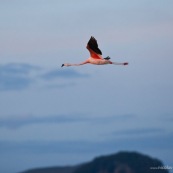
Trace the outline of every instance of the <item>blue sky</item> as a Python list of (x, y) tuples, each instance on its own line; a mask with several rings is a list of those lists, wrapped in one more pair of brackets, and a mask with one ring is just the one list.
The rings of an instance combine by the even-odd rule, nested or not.
[[(90, 160), (96, 156), (117, 152), (121, 150), (137, 151), (162, 159), (165, 165), (173, 166), (172, 158), (173, 152), (173, 130), (172, 126), (173, 118), (173, 94), (172, 90), (173, 86), (172, 74), (173, 54), (172, 46), (173, 42), (173, 2), (169, 0), (143, 0), (139, 1), (135, 0), (85, 1), (36, 0), (24, 1), (20, 0), (12, 1), (0, 0), (0, 110), (0, 172), (7, 173), (18, 172), (30, 168), (74, 164)], [(61, 68), (61, 64), (67, 62), (75, 63), (81, 62), (90, 56), (86, 48), (85, 48), (90, 36), (95, 36), (104, 57), (110, 56), (113, 61), (121, 62), (128, 61), (129, 67), (111, 65), (101, 66), (88, 65), (76, 67)]]

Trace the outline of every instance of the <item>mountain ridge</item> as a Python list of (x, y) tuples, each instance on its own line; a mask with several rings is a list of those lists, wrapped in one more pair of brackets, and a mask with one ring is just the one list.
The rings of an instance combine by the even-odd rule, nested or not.
[(72, 166), (62, 166), (42, 168), (39, 168), (31, 169), (20, 173), (169, 173), (167, 169), (162, 169), (160, 168), (165, 166), (163, 164), (159, 159), (143, 154), (136, 152), (120, 151), (120, 152), (113, 154), (99, 156), (88, 162)]

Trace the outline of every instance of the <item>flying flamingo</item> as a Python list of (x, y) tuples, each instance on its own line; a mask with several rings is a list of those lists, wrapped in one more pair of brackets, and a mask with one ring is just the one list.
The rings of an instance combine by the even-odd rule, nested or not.
[(78, 64), (74, 64), (66, 63), (62, 64), (62, 66), (60, 67), (67, 66), (78, 66), (83, 65), (89, 63), (89, 64), (102, 65), (108, 64), (121, 65), (128, 65), (128, 62), (118, 63), (119, 62), (114, 62), (110, 61), (110, 57), (109, 56), (105, 58), (102, 57), (102, 53), (100, 49), (98, 47), (97, 40), (93, 37), (91, 35), (90, 41), (89, 39), (87, 46), (85, 47), (89, 50), (90, 54), (90, 57), (85, 61)]

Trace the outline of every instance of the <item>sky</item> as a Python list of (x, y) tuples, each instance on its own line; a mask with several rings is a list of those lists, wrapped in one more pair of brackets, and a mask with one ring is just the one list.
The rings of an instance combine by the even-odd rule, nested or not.
[[(172, 66), (173, 62), (173, 0), (108, 0), (89, 0), (85, 1), (79, 0), (48, 0), (30, 0), (26, 1), (20, 0), (0, 0), (0, 131), (0, 172), (7, 173), (16, 173), (31, 168), (64, 165), (72, 165), (91, 160), (97, 156), (124, 151), (136, 151), (162, 160), (165, 165), (172, 166), (173, 145), (173, 82), (172, 78), (173, 70)], [(67, 67), (61, 68), (61, 64), (66, 62), (75, 63), (81, 62), (89, 57), (89, 53), (85, 47), (91, 35), (96, 38), (104, 57), (110, 56), (112, 61), (119, 62), (129, 62), (129, 66), (104, 65), (106, 66), (87, 65), (75, 67)]]

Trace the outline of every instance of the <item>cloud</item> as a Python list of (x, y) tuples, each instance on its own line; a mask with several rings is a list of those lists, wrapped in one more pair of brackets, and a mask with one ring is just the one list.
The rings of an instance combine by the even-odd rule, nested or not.
[(133, 120), (137, 118), (137, 116), (133, 114), (127, 114), (117, 115), (116, 114), (109, 116), (105, 116), (98, 119), (96, 119), (98, 123), (109, 123), (114, 121), (118, 121), (125, 122), (131, 120)]
[(161, 128), (153, 128), (150, 127), (146, 128), (141, 128), (127, 129), (119, 131), (114, 132), (111, 134), (118, 136), (116, 135), (121, 136), (128, 136), (132, 137), (133, 135), (133, 137), (137, 136), (141, 136), (142, 137), (146, 135), (151, 135), (155, 134), (154, 135), (162, 133), (166, 132), (165, 131), (165, 129)]
[(35, 116), (31, 115), (18, 116), (14, 116), (14, 115), (7, 118), (1, 118), (0, 121), (0, 127), (14, 128), (18, 128), (29, 125), (35, 124), (52, 123), (70, 123), (74, 122), (90, 120), (87, 118), (81, 117), (77, 115), (60, 115), (56, 114), (58, 115), (49, 115), (42, 117)]
[(89, 75), (87, 74), (82, 74), (73, 69), (65, 69), (59, 70), (55, 69), (55, 70), (50, 71), (42, 75), (42, 78), (45, 80), (53, 80), (59, 78), (82, 78), (89, 77)]
[[(95, 117), (83, 116), (83, 114), (72, 114), (66, 115), (60, 114), (56, 114), (54, 115), (45, 115), (41, 117), (36, 115), (12, 115), (6, 118), (1, 118), (0, 121), (0, 127), (13, 128), (21, 128), (21, 127), (30, 125), (35, 124), (41, 124), (45, 123), (47, 124), (52, 123), (56, 124), (63, 123), (85, 122), (90, 122), (88, 123), (96, 125), (108, 123), (116, 121), (117, 122), (125, 121), (137, 117), (134, 115), (119, 115), (113, 116)], [(122, 132), (119, 133), (121, 134), (123, 133), (126, 134), (126, 131)]]
[[(56, 79), (77, 78), (85, 78), (90, 76), (87, 74), (82, 74), (72, 69), (60, 69), (62, 70), (55, 69), (47, 71), (44, 69), (40, 67), (28, 64), (20, 63), (8, 63), (10, 64), (0, 65), (0, 91), (17, 91), (29, 88), (31, 85), (35, 84), (36, 79), (38, 83), (42, 81), (42, 84), (43, 88), (52, 89), (58, 88), (61, 89), (67, 87), (76, 85), (74, 84), (76, 83), (64, 83), (62, 80), (61, 83), (55, 83)], [(43, 70), (41, 72), (40, 68), (41, 69)]]
[(161, 134), (161, 135), (150, 137), (149, 136), (141, 138), (133, 139), (129, 138), (117, 139), (112, 139), (100, 141), (92, 141), (92, 138), (90, 141), (86, 140), (68, 140), (52, 141), (54, 140), (48, 141), (17, 141), (19, 142), (11, 141), (5, 141), (1, 140), (0, 143), (0, 152), (2, 153), (8, 151), (13, 151), (11, 150), (18, 151), (25, 150), (25, 152), (31, 152), (39, 154), (40, 153), (56, 153), (54, 152), (61, 153), (84, 153), (92, 153), (115, 152), (115, 150), (119, 151), (120, 150), (141, 150), (143, 151), (149, 149), (168, 149), (172, 150), (173, 146), (171, 145), (173, 141), (173, 136), (172, 134), (168, 134), (164, 135)]
[(37, 68), (39, 67), (28, 64), (22, 63), (7, 63), (9, 64), (1, 65), (0, 66), (0, 73), (5, 74), (14, 74), (12, 73), (19, 74), (29, 74), (30, 71), (34, 69), (39, 69)]
[(165, 114), (165, 115), (160, 117), (161, 120), (167, 122), (172, 122), (173, 120), (173, 115), (171, 114)]
[(68, 83), (54, 84), (49, 84), (44, 87), (44, 88), (49, 89), (63, 89), (69, 87), (75, 86), (77, 84), (73, 82), (70, 82)]
[(102, 124), (109, 123), (114, 121), (118, 122), (126, 119), (127, 121), (132, 118), (135, 118), (135, 115), (123, 115), (111, 116), (97, 117), (93, 117), (83, 116), (83, 114), (72, 114), (66, 115), (60, 114), (57, 114), (53, 115), (45, 115), (41, 117), (36, 115), (12, 115), (6, 118), (1, 118), (0, 121), (0, 127), (15, 128), (21, 128), (21, 127), (30, 125), (35, 124), (41, 124), (45, 123), (47, 124), (52, 123), (56, 124), (61, 123), (66, 123), (83, 122), (88, 122), (91, 124)]
[(30, 73), (34, 70), (38, 69), (38, 67), (27, 64), (22, 64), (12, 63), (8, 63), (10, 64), (0, 65), (0, 91), (18, 90), (25, 89), (29, 87), (34, 80), (30, 75)]

